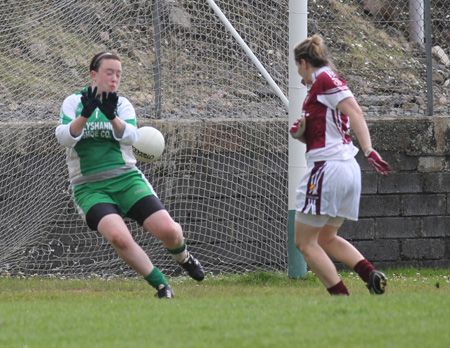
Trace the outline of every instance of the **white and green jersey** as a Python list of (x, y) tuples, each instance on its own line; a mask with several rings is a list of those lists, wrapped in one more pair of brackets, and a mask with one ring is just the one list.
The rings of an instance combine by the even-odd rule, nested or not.
[(136, 124), (136, 116), (134, 108), (127, 98), (119, 96), (116, 115), (127, 124), (122, 135), (119, 139), (114, 133), (112, 125), (103, 113), (97, 108), (87, 122), (81, 135), (73, 137), (70, 132), (70, 123), (80, 116), (83, 106), (81, 102), (81, 91), (67, 97), (62, 104), (58, 125), (55, 132), (58, 142), (66, 148), (66, 159), (68, 167), (70, 181), (72, 186), (109, 179), (131, 170), (136, 170), (136, 160), (132, 152), (132, 145), (138, 140), (139, 136)]

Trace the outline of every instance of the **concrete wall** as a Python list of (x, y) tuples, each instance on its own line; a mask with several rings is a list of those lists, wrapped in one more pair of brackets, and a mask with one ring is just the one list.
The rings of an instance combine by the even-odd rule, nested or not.
[(361, 153), (357, 156), (363, 171), (362, 181), (363, 186), (360, 210), (360, 220), (356, 222), (346, 222), (342, 229), (342, 236), (352, 241), (366, 257), (380, 267), (412, 266), (446, 268), (450, 263), (450, 206), (449, 201), (450, 183), (449, 162), (450, 148), (449, 117), (378, 118), (367, 119), (373, 141), (373, 145), (390, 164), (392, 171), (386, 178), (374, 173)]
[[(212, 120), (148, 120), (138, 125), (152, 125), (162, 130), (166, 137), (165, 159), (141, 168), (153, 184), (169, 210), (183, 226), (191, 246), (210, 271), (242, 271), (262, 268), (287, 269), (287, 155), (288, 119), (216, 119)], [(361, 166), (363, 187), (359, 222), (345, 222), (340, 234), (349, 240), (371, 261), (379, 268), (406, 266), (446, 268), (450, 266), (450, 116), (399, 118), (380, 117), (367, 119), (374, 146), (393, 169), (387, 177), (380, 176), (371, 167), (360, 152), (357, 157)], [(66, 267), (67, 274), (78, 271), (81, 264), (89, 271), (96, 265), (91, 254), (102, 252), (103, 268), (113, 267), (127, 272), (113, 251), (107, 256), (108, 245), (99, 237), (93, 242), (88, 240), (94, 237), (83, 225), (70, 202), (63, 152), (54, 139), (55, 124), (46, 122), (16, 124), (8, 123), (0, 124), (0, 137), (3, 141), (19, 130), (21, 135), (3, 149), (0, 158), (3, 168), (15, 168), (4, 172), (1, 178), (0, 203), (2, 207), (1, 235), (5, 248), (1, 253), (10, 252), (9, 242), (16, 247), (19, 240), (23, 240), (23, 248), (17, 248), (14, 254), (0, 257), (0, 270), (21, 258), (21, 272), (31, 268), (48, 272)], [(159, 267), (169, 273), (173, 270), (173, 263), (162, 248), (151, 249), (157, 244), (140, 231), (137, 235), (140, 243), (146, 246)], [(9, 182), (27, 187), (28, 198), (15, 198), (9, 190)], [(16, 214), (25, 213), (18, 219), (6, 210), (14, 206), (13, 199), (20, 199), (22, 207)], [(83, 238), (74, 237), (76, 233), (84, 234)], [(5, 151), (15, 151), (15, 157)], [(32, 216), (34, 221), (27, 221), (28, 216)], [(32, 178), (26, 182), (21, 177)], [(23, 236), (25, 230), (30, 236)]]
[[(379, 268), (410, 266), (446, 268), (450, 265), (450, 117), (443, 116), (427, 117), (368, 117), (367, 121), (371, 134), (374, 147), (390, 165), (392, 170), (386, 178), (377, 174), (371, 167), (360, 151), (357, 158), (362, 170), (362, 193), (360, 209), (360, 220), (356, 222), (346, 221), (341, 230), (341, 235), (349, 240), (370, 260)], [(287, 120), (258, 121), (226, 120), (231, 129), (239, 129), (239, 123), (247, 122), (246, 127), (257, 129), (264, 134), (268, 134), (271, 129), (288, 130)], [(257, 137), (251, 137), (233, 146), (230, 151), (250, 152), (262, 146), (274, 151), (269, 145)], [(280, 174), (286, 171), (287, 155), (283, 147), (277, 150), (284, 153), (286, 157), (277, 163), (272, 173)], [(253, 164), (239, 163), (234, 166), (252, 168)], [(275, 143), (281, 144), (282, 140), (276, 139)]]

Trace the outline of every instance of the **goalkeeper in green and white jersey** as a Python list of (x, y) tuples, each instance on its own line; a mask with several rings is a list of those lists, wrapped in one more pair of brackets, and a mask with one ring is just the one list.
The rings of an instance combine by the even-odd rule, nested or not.
[(164, 276), (152, 263), (145, 251), (135, 242), (123, 218), (128, 217), (136, 221), (162, 242), (172, 256), (187, 272), (194, 279), (200, 281), (204, 279), (204, 271), (199, 262), (187, 250), (181, 226), (173, 220), (157, 196), (152, 186), (136, 166), (136, 160), (132, 152), (132, 146), (139, 138), (136, 122), (135, 110), (127, 98), (116, 96), (122, 73), (122, 65), (119, 57), (114, 54), (102, 52), (95, 55), (90, 64), (91, 86), (66, 98), (62, 106), (56, 134), (59, 143), (66, 148), (66, 156), (70, 180), (79, 213), (91, 229), (97, 231), (107, 239), (122, 259), (156, 289), (158, 298), (173, 298), (174, 293)]

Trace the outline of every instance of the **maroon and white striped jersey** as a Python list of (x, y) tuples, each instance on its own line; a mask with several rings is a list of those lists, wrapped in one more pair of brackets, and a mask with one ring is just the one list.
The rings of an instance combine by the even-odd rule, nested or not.
[(350, 120), (348, 116), (340, 112), (337, 108), (338, 103), (346, 98), (353, 97), (353, 94), (344, 81), (330, 67), (323, 67), (312, 75), (313, 82), (305, 99), (302, 111), (302, 117), (306, 117), (306, 123), (305, 134), (307, 150), (306, 155), (307, 162), (313, 162), (331, 160), (346, 160), (353, 157), (357, 154), (358, 150), (352, 143), (350, 135)]

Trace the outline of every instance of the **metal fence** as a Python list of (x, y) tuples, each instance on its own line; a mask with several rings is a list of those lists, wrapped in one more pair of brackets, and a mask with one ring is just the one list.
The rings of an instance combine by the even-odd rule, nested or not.
[(337, 69), (353, 90), (366, 115), (428, 115), (449, 114), (450, 108), (448, 95), (450, 82), (450, 62), (448, 55), (450, 40), (449, 24), (450, 18), (450, 0), (431, 0), (367, 0), (353, 1), (317, 0), (308, 2), (308, 35), (318, 33), (325, 37), (328, 46), (334, 58)]

